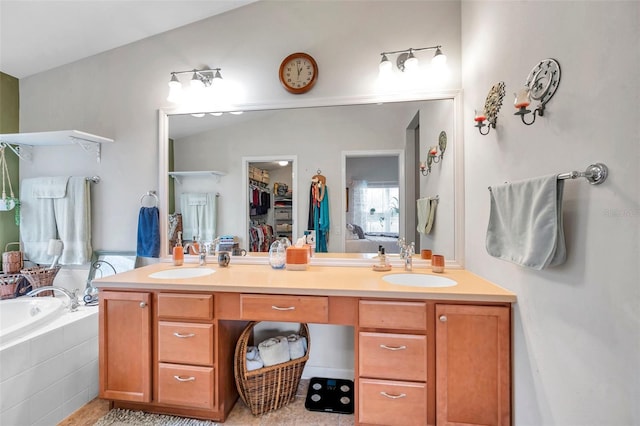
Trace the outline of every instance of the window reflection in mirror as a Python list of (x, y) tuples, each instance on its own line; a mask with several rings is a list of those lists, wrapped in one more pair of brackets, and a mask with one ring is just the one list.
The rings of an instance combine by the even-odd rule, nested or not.
[(345, 241), (345, 253), (375, 253), (381, 245), (388, 254), (399, 252), (398, 240), (400, 233), (400, 191), (399, 154), (391, 155), (380, 153), (372, 156), (365, 152), (347, 154), (345, 160), (345, 172), (347, 184), (347, 198)]

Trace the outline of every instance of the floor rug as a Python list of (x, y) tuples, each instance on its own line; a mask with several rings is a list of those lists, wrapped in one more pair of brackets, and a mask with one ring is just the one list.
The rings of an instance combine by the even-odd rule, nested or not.
[(139, 411), (120, 409), (112, 409), (103, 417), (96, 422), (93, 426), (215, 426), (218, 424), (211, 421), (186, 418), (174, 416), (147, 413)]

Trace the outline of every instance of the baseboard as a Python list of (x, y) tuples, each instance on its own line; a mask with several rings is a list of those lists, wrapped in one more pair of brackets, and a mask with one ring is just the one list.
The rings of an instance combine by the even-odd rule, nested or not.
[(321, 367), (310, 366), (306, 365), (303, 371), (302, 378), (305, 379), (309, 379), (313, 377), (320, 377), (342, 379), (350, 380), (354, 380), (354, 370), (350, 369), (344, 369)]

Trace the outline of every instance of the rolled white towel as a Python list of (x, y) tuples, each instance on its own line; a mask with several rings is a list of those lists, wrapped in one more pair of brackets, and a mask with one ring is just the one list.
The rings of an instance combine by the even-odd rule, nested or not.
[(286, 337), (288, 341), (290, 358), (295, 359), (303, 357), (306, 353), (307, 347), (307, 342), (306, 337), (296, 334), (292, 334)]
[(253, 346), (249, 346), (247, 349), (246, 361), (247, 371), (251, 371), (259, 369), (264, 367), (264, 364), (261, 358), (257, 347)]
[(270, 366), (290, 361), (289, 346), (287, 338), (283, 336), (278, 336), (276, 337), (267, 339), (258, 345), (259, 354), (265, 366)]

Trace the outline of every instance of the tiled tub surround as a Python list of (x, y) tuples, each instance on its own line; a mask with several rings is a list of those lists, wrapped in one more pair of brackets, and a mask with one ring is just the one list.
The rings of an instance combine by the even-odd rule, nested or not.
[(98, 308), (81, 306), (77, 312), (69, 312), (65, 310), (64, 314), (38, 329), (31, 331), (24, 336), (0, 346), (0, 425), (7, 426), (48, 425), (56, 424), (98, 395)]

